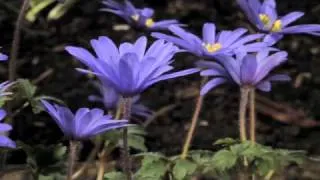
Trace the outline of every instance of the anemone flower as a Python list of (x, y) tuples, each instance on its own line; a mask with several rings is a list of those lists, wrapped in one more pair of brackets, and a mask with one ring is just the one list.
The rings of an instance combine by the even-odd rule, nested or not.
[(222, 31), (216, 34), (216, 28), (215, 24), (211, 23), (204, 23), (202, 31), (202, 39), (193, 34), (186, 31), (180, 27), (176, 26), (170, 26), (169, 29), (175, 36), (168, 35), (161, 33), (152, 33), (152, 36), (161, 39), (171, 42), (188, 51), (189, 52), (201, 57), (208, 58), (216, 57), (218, 55), (232, 55), (240, 50), (246, 53), (251, 52), (255, 52), (263, 48), (267, 48), (267, 44), (262, 42), (253, 42), (264, 36), (261, 34), (245, 35), (247, 30), (243, 28), (239, 28), (232, 31)]
[(269, 51), (265, 50), (259, 52), (255, 54), (249, 54), (245, 56), (241, 59), (236, 59), (232, 57), (228, 56), (224, 56), (218, 57), (218, 61), (220, 64), (215, 62), (203, 61), (199, 61), (197, 64), (199, 67), (205, 69), (200, 72), (201, 76), (211, 76), (212, 78), (202, 87), (201, 91), (201, 95), (206, 94), (210, 90), (222, 84), (227, 83), (235, 83), (241, 87), (245, 87), (254, 88), (267, 92), (271, 90), (271, 82), (276, 81), (290, 81), (290, 76), (283, 74), (278, 74), (270, 75), (270, 72), (278, 66), (283, 63), (287, 60), (287, 53), (283, 51), (277, 52), (273, 54), (269, 55)]
[(107, 131), (124, 127), (128, 126), (127, 120), (112, 120), (110, 115), (104, 115), (104, 111), (100, 109), (96, 108), (92, 109), (84, 108), (80, 108), (74, 115), (68, 108), (54, 104), (53, 105), (46, 101), (42, 99), (42, 103), (47, 111), (55, 121), (63, 133), (67, 137), (71, 140), (85, 140), (96, 135), (103, 133)]
[(320, 36), (320, 24), (312, 24), (298, 25), (290, 26), (290, 24), (301, 18), (304, 14), (303, 12), (295, 11), (287, 14), (283, 16), (278, 16), (276, 8), (276, 4), (275, 0), (264, 0), (262, 4), (259, 0), (237, 0), (238, 4), (245, 13), (248, 18), (252, 24), (256, 26), (258, 30), (268, 33), (265, 38), (265, 42), (268, 42), (270, 45), (275, 43), (281, 39), (285, 34), (297, 34), (302, 33)]
[(112, 0), (103, 0), (103, 4), (107, 6), (109, 8), (103, 8), (102, 11), (105, 11), (110, 12), (117, 15), (121, 17), (129, 24), (139, 28), (144, 28), (152, 30), (165, 30), (171, 25), (180, 25), (178, 21), (173, 19), (154, 22), (153, 18), (154, 14), (154, 10), (150, 8), (142, 8), (144, 9), (135, 8), (133, 4), (130, 1), (126, 0), (123, 4)]
[(97, 56), (96, 57), (83, 48), (71, 46), (66, 47), (66, 50), (77, 59), (90, 68), (91, 71), (81, 69), (79, 70), (85, 73), (93, 73), (101, 80), (104, 85), (111, 85), (122, 97), (132, 97), (139, 94), (146, 89), (157, 82), (182, 76), (188, 75), (200, 71), (196, 68), (193, 68), (172, 73), (167, 73), (174, 68), (170, 64), (173, 62), (172, 57), (180, 50), (171, 43), (168, 43), (163, 40), (158, 40), (153, 43), (147, 51), (146, 50), (147, 41), (146, 37), (141, 37), (133, 44), (125, 42), (127, 43), (122, 43), (118, 49), (112, 41), (107, 37), (100, 37), (97, 39), (91, 40), (91, 44)]
[[(6, 136), (2, 134), (5, 132), (12, 130), (12, 126), (8, 124), (2, 123), (0, 123), (0, 147), (2, 147), (15, 148), (16, 146), (15, 142), (14, 142)], [(0, 109), (0, 121), (4, 121), (3, 120), (6, 115), (6, 112), (2, 109)]]
[[(91, 95), (89, 96), (89, 100), (93, 102), (99, 102), (103, 103), (106, 109), (109, 109), (114, 110), (118, 108), (120, 99), (120, 95), (110, 86), (103, 86), (99, 84), (96, 84), (97, 88), (99, 89), (100, 95), (100, 96), (95, 95)], [(132, 98), (132, 114), (135, 115), (140, 116), (144, 118), (147, 118), (151, 116), (152, 115), (152, 111), (147, 107), (140, 103), (139, 102), (140, 97), (141, 96), (137, 95)]]

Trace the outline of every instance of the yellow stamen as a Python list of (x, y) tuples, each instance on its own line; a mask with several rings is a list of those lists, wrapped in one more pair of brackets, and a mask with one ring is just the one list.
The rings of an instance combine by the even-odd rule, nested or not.
[(221, 49), (222, 47), (223, 46), (219, 43), (211, 44), (207, 43), (209, 44), (204, 44), (204, 46), (208, 52), (212, 53), (217, 51)]
[(273, 32), (277, 32), (281, 31), (282, 27), (282, 23), (281, 20), (276, 20), (273, 25), (271, 31)]
[(138, 21), (139, 19), (139, 15), (137, 14), (133, 15), (131, 17), (134, 21)]
[(154, 24), (154, 22), (152, 18), (148, 18), (145, 23), (146, 26), (148, 27), (152, 27)]
[(268, 25), (270, 23), (270, 19), (268, 15), (264, 14), (259, 14), (259, 17), (262, 22), (264, 25)]

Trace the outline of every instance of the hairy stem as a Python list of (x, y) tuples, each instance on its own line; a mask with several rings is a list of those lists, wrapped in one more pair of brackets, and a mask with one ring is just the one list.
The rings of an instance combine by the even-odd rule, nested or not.
[(67, 176), (67, 180), (72, 180), (73, 170), (75, 162), (77, 158), (77, 142), (72, 140), (70, 140), (69, 145), (69, 156), (68, 161)]
[(255, 131), (256, 127), (256, 120), (255, 103), (255, 90), (253, 87), (250, 91), (250, 139), (252, 143), (255, 143), (256, 141), (256, 135)]
[(191, 143), (196, 127), (200, 112), (202, 107), (204, 96), (199, 95), (197, 98), (196, 103), (195, 110), (193, 114), (193, 116), (191, 122), (191, 126), (188, 132), (183, 148), (181, 155), (181, 159), (185, 159), (187, 157), (188, 153)]
[[(122, 153), (123, 169), (126, 175), (127, 179), (128, 180), (132, 180), (131, 166), (131, 162), (129, 154), (128, 139), (128, 130), (126, 126), (123, 130), (123, 138), (122, 136), (123, 142), (123, 149)], [(131, 115), (131, 108), (132, 102), (131, 98), (123, 98), (122, 103), (122, 119), (130, 121)]]
[(246, 87), (241, 87), (240, 92), (241, 90), (240, 99), (239, 116), (239, 125), (240, 139), (242, 142), (247, 140), (246, 129), (246, 110), (248, 102), (248, 96), (250, 89)]
[[(197, 97), (195, 108), (192, 118), (191, 122), (191, 126), (189, 130), (185, 141), (183, 147), (181, 155), (181, 159), (185, 159), (187, 157), (188, 153), (191, 143), (197, 124), (199, 118), (199, 114), (200, 114), (203, 102), (204, 96), (201, 96), (200, 93)], [(204, 77), (201, 82), (200, 88), (207, 81), (207, 77)]]
[(23, 22), (25, 15), (26, 12), (29, 6), (30, 2), (29, 1), (31, 0), (24, 0), (19, 12), (18, 18), (16, 22), (15, 27), (12, 45), (10, 54), (9, 69), (9, 79), (10, 81), (14, 81), (16, 77), (16, 62), (18, 55), (19, 48), (20, 42), (20, 34), (21, 26)]

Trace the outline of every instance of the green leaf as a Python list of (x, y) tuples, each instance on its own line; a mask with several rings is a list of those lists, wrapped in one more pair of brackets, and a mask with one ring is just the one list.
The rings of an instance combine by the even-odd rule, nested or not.
[(235, 154), (231, 151), (223, 149), (219, 151), (214, 155), (212, 160), (215, 167), (218, 170), (222, 172), (223, 172), (230, 169), (234, 167), (236, 163), (238, 158), (236, 154)]
[(237, 143), (238, 141), (232, 138), (228, 138), (230, 137), (227, 138), (219, 139), (213, 144), (216, 145), (231, 145)]
[(105, 173), (104, 176), (104, 180), (117, 180), (126, 179), (125, 173), (124, 175), (122, 172), (116, 172), (112, 171), (114, 172)]
[(43, 10), (49, 6), (53, 3), (57, 1), (55, 0), (33, 0), (30, 2), (31, 6), (30, 10), (26, 13), (26, 19), (30, 22), (34, 22), (36, 19), (39, 13)]
[(18, 79), (17, 81), (17, 85), (19, 89), (20, 95), (23, 99), (24, 98), (31, 100), (34, 96), (36, 92), (37, 88), (37, 87), (31, 83), (28, 79)]
[(49, 21), (54, 20), (56, 20), (62, 17), (68, 10), (72, 8), (74, 4), (78, 2), (80, 0), (67, 0), (63, 3), (60, 3), (55, 6), (49, 13), (47, 18)]
[(136, 178), (134, 179), (145, 180), (162, 180), (166, 173), (168, 168), (167, 169), (167, 164), (164, 160), (157, 156), (145, 156), (142, 161), (141, 163), (141, 167), (137, 172), (135, 175)]
[(197, 168), (197, 164), (189, 160), (186, 160), (180, 159), (176, 161), (172, 172), (175, 179), (179, 180), (183, 180), (187, 178), (187, 177), (191, 175), (195, 172)]

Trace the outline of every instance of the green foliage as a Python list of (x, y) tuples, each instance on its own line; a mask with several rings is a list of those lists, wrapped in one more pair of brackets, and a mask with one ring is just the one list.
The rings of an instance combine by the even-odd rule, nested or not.
[(55, 0), (31, 0), (30, 4), (31, 8), (30, 9), (27, 13), (26, 15), (26, 19), (31, 22), (34, 22), (37, 18), (39, 13), (46, 9), (50, 7), (54, 4), (54, 5), (47, 15), (47, 19), (50, 21), (59, 19), (60, 18), (68, 12), (79, 0), (67, 0), (63, 3), (57, 3), (57, 1)]
[[(135, 149), (135, 150), (139, 150), (143, 152), (145, 152), (147, 151), (147, 147), (145, 145), (145, 140), (144, 136), (146, 133), (143, 127), (137, 126), (129, 126), (128, 129), (128, 143), (129, 147)], [(122, 131), (117, 131), (119, 130), (115, 131), (112, 131), (105, 133), (102, 137), (105, 142), (105, 146), (108, 147), (120, 147), (122, 143)]]
[(54, 172), (60, 172), (64, 170), (64, 161), (66, 157), (67, 148), (61, 144), (48, 146), (46, 145), (40, 145), (32, 146), (25, 144), (21, 142), (18, 142), (18, 146), (26, 153), (27, 157), (26, 161), (29, 166), (30, 166), (34, 173), (38, 175), (43, 174), (43, 178), (50, 178), (45, 175)]
[(126, 178), (125, 174), (124, 174), (120, 172), (108, 172), (110, 173), (105, 173), (104, 176), (104, 180), (115, 180), (126, 179)]
[(135, 175), (136, 179), (147, 180), (159, 180), (163, 179), (167, 171), (168, 165), (167, 167), (167, 163), (165, 159), (163, 159), (161, 155), (160, 155), (155, 154), (145, 155), (141, 163), (141, 167), (137, 172)]
[(180, 159), (176, 161), (172, 171), (173, 176), (178, 180), (183, 180), (187, 178), (188, 176), (193, 175), (197, 168), (197, 164), (196, 163), (189, 160), (186, 160)]
[(22, 109), (28, 107), (30, 104), (32, 108), (32, 109), (35, 114), (40, 113), (43, 109), (40, 100), (52, 100), (62, 104), (64, 102), (54, 97), (42, 95), (36, 95), (37, 91), (37, 87), (30, 82), (30, 80), (26, 79), (18, 79), (17, 82), (16, 86), (17, 88), (17, 92), (15, 95), (16, 100), (25, 101), (20, 109)]
[(219, 172), (223, 172), (230, 169), (235, 166), (235, 165), (237, 161), (238, 157), (234, 152), (227, 150), (224, 149), (219, 151), (213, 156), (212, 160), (214, 163), (214, 168), (216, 168)]

